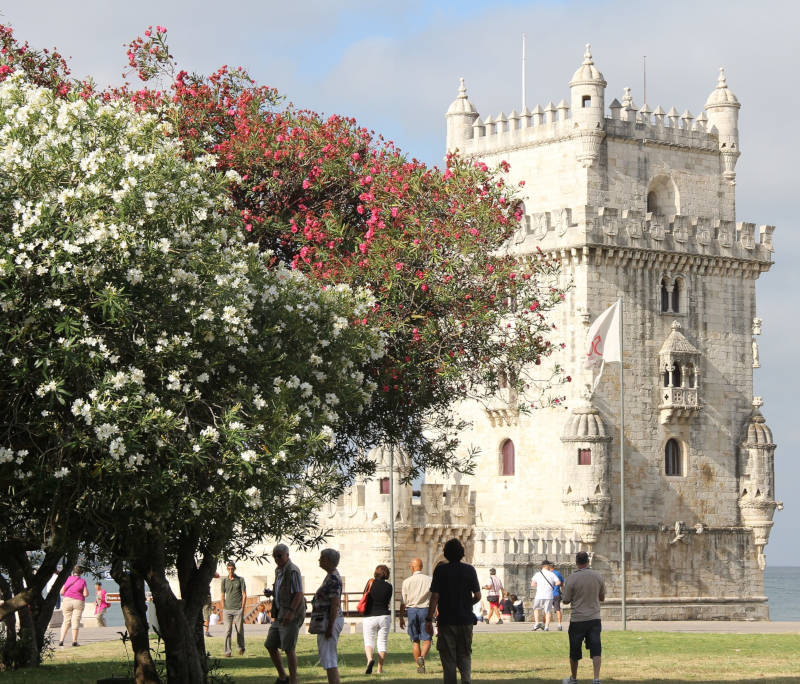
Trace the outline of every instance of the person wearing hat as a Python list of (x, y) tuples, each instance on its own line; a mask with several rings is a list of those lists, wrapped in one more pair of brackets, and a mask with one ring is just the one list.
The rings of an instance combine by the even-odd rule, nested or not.
[(223, 599), (223, 619), (225, 630), (224, 654), (226, 658), (232, 656), (232, 630), (235, 626), (239, 656), (243, 655), (245, 651), (244, 626), (244, 609), (246, 602), (246, 587), (244, 579), (235, 574), (235, 562), (228, 561), (227, 566), (228, 576), (222, 579), (221, 588)]
[[(534, 631), (541, 629), (548, 632), (550, 624), (553, 610), (553, 599), (554, 591), (561, 583), (557, 576), (549, 570), (550, 565), (550, 561), (546, 559), (541, 562), (541, 569), (532, 577), (531, 586), (535, 590), (534, 605)], [(544, 625), (540, 620), (540, 611), (544, 611)]]

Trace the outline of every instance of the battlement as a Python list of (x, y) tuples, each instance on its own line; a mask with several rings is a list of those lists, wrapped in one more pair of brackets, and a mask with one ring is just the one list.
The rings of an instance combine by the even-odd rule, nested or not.
[[(412, 491), (411, 487), (397, 482), (395, 488), (395, 524), (399, 527), (462, 527), (473, 522), (475, 518), (474, 495), (467, 485), (422, 484), (418, 494)], [(324, 525), (342, 529), (364, 529), (389, 526), (389, 494), (381, 494), (379, 481), (371, 480), (354, 485), (335, 501), (327, 505), (322, 512)], [(369, 493), (366, 488), (373, 488)]]
[[(489, 116), (484, 120), (476, 119), (461, 147), (461, 152), (468, 155), (485, 155), (504, 152), (514, 149), (556, 142), (580, 136), (582, 125), (571, 117), (569, 105), (563, 100), (556, 107), (550, 101), (544, 109), (538, 105), (531, 111), (526, 108), (522, 113), (512, 112), (507, 116), (503, 111), (493, 117)], [(688, 109), (680, 115), (674, 107), (665, 113), (659, 105), (653, 112), (645, 104), (639, 111), (630, 106), (624, 107), (615, 99), (610, 106), (611, 115), (604, 118), (601, 130), (612, 137), (717, 152), (719, 148), (719, 139), (716, 128), (708, 129), (708, 120), (703, 112), (696, 119)]]
[(604, 207), (583, 206), (535, 213), (525, 218), (512, 243), (514, 251), (521, 253), (537, 252), (537, 248), (546, 251), (594, 246), (648, 250), (688, 256), (720, 257), (732, 260), (753, 262), (761, 270), (768, 270), (772, 262), (774, 225), (760, 225), (757, 232), (755, 223), (729, 221), (704, 217), (695, 217), (676, 215), (658, 215), (653, 213)]

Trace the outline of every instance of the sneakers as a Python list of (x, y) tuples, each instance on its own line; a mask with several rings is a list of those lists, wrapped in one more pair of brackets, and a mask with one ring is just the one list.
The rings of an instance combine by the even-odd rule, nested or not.
[(533, 631), (542, 630), (544, 629), (544, 627), (543, 623), (538, 622), (534, 624)]
[(498, 619), (497, 625), (498, 624), (503, 624), (503, 620), (502, 619)]
[(58, 645), (60, 648), (64, 648), (64, 642), (62, 641), (60, 641)]
[(73, 641), (72, 644), (73, 647), (78, 647), (79, 645), (79, 643), (77, 641)]
[(550, 630), (549, 626), (544, 626), (543, 629), (543, 631), (550, 631)]
[(578, 680), (572, 677), (562, 678), (562, 684), (577, 684)]
[(420, 674), (425, 674), (426, 670), (425, 661), (423, 657), (418, 657), (416, 661), (417, 663), (417, 673)]
[(593, 679), (593, 684), (601, 684), (601, 680), (599, 679)]

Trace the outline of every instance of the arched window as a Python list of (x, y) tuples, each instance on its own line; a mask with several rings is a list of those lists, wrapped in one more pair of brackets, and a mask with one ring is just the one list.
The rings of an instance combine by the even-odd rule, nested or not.
[(646, 197), (647, 211), (655, 215), (666, 216), (678, 214), (680, 206), (680, 199), (677, 187), (671, 176), (661, 175), (653, 178), (650, 182)]
[(661, 312), (669, 312), (669, 302), (670, 300), (666, 277), (661, 280)]
[(694, 369), (694, 366), (690, 364), (686, 369), (687, 381), (687, 387), (692, 388), (696, 388), (696, 377)]
[(591, 465), (591, 448), (578, 448), (578, 465)]
[(501, 474), (504, 476), (513, 476), (515, 473), (515, 450), (513, 440), (508, 439), (503, 442), (501, 449)]
[(669, 476), (682, 476), (683, 474), (682, 462), (680, 445), (678, 443), (676, 439), (669, 439), (666, 444), (665, 449), (665, 474)]
[(665, 368), (663, 375), (663, 386), (666, 388), (670, 386), (669, 379), (670, 381), (670, 373), (668, 369), (669, 368)]
[(672, 302), (672, 312), (677, 313), (680, 311), (680, 293), (682, 286), (682, 282), (680, 278), (676, 278), (674, 282), (671, 296)]
[(672, 371), (672, 387), (682, 387), (682, 382), (681, 369), (679, 363), (674, 363)]

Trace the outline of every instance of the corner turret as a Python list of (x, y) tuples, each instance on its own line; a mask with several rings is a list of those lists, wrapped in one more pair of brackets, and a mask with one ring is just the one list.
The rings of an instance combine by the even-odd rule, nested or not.
[(591, 551), (600, 534), (609, 521), (611, 497), (610, 492), (610, 466), (609, 447), (612, 439), (608, 434), (603, 420), (598, 410), (590, 404), (588, 389), (583, 399), (571, 412), (565, 424), (561, 439), (564, 445), (562, 467), (563, 480), (562, 499), (567, 519), (574, 527), (580, 541)]
[(572, 118), (583, 128), (599, 129), (603, 127), (605, 113), (604, 102), (605, 88), (607, 84), (601, 72), (595, 67), (590, 49), (590, 44), (587, 43), (583, 62), (574, 74), (569, 84), (571, 92), (571, 108)]
[(724, 68), (721, 67), (716, 88), (708, 98), (705, 107), (708, 118), (708, 129), (712, 131), (715, 127), (719, 137), (719, 147), (722, 157), (723, 177), (731, 183), (735, 182), (735, 165), (740, 155), (739, 144), (738, 119), (738, 111), (742, 106), (732, 91), (728, 88)]
[(463, 152), (465, 141), (473, 139), (473, 125), (479, 117), (478, 113), (468, 98), (463, 76), (460, 83), (458, 96), (449, 107), (446, 114), (447, 122), (446, 147), (448, 153), (460, 148)]
[(774, 453), (776, 446), (773, 440), (772, 433), (760, 411), (763, 402), (759, 396), (753, 399), (753, 414), (747, 426), (746, 438), (741, 445), (739, 503), (743, 524), (753, 530), (753, 539), (756, 549), (759, 566), (763, 569), (765, 565), (764, 547), (766, 546), (773, 523), (772, 519), (775, 509), (782, 509), (782, 503), (776, 501), (774, 494)]

